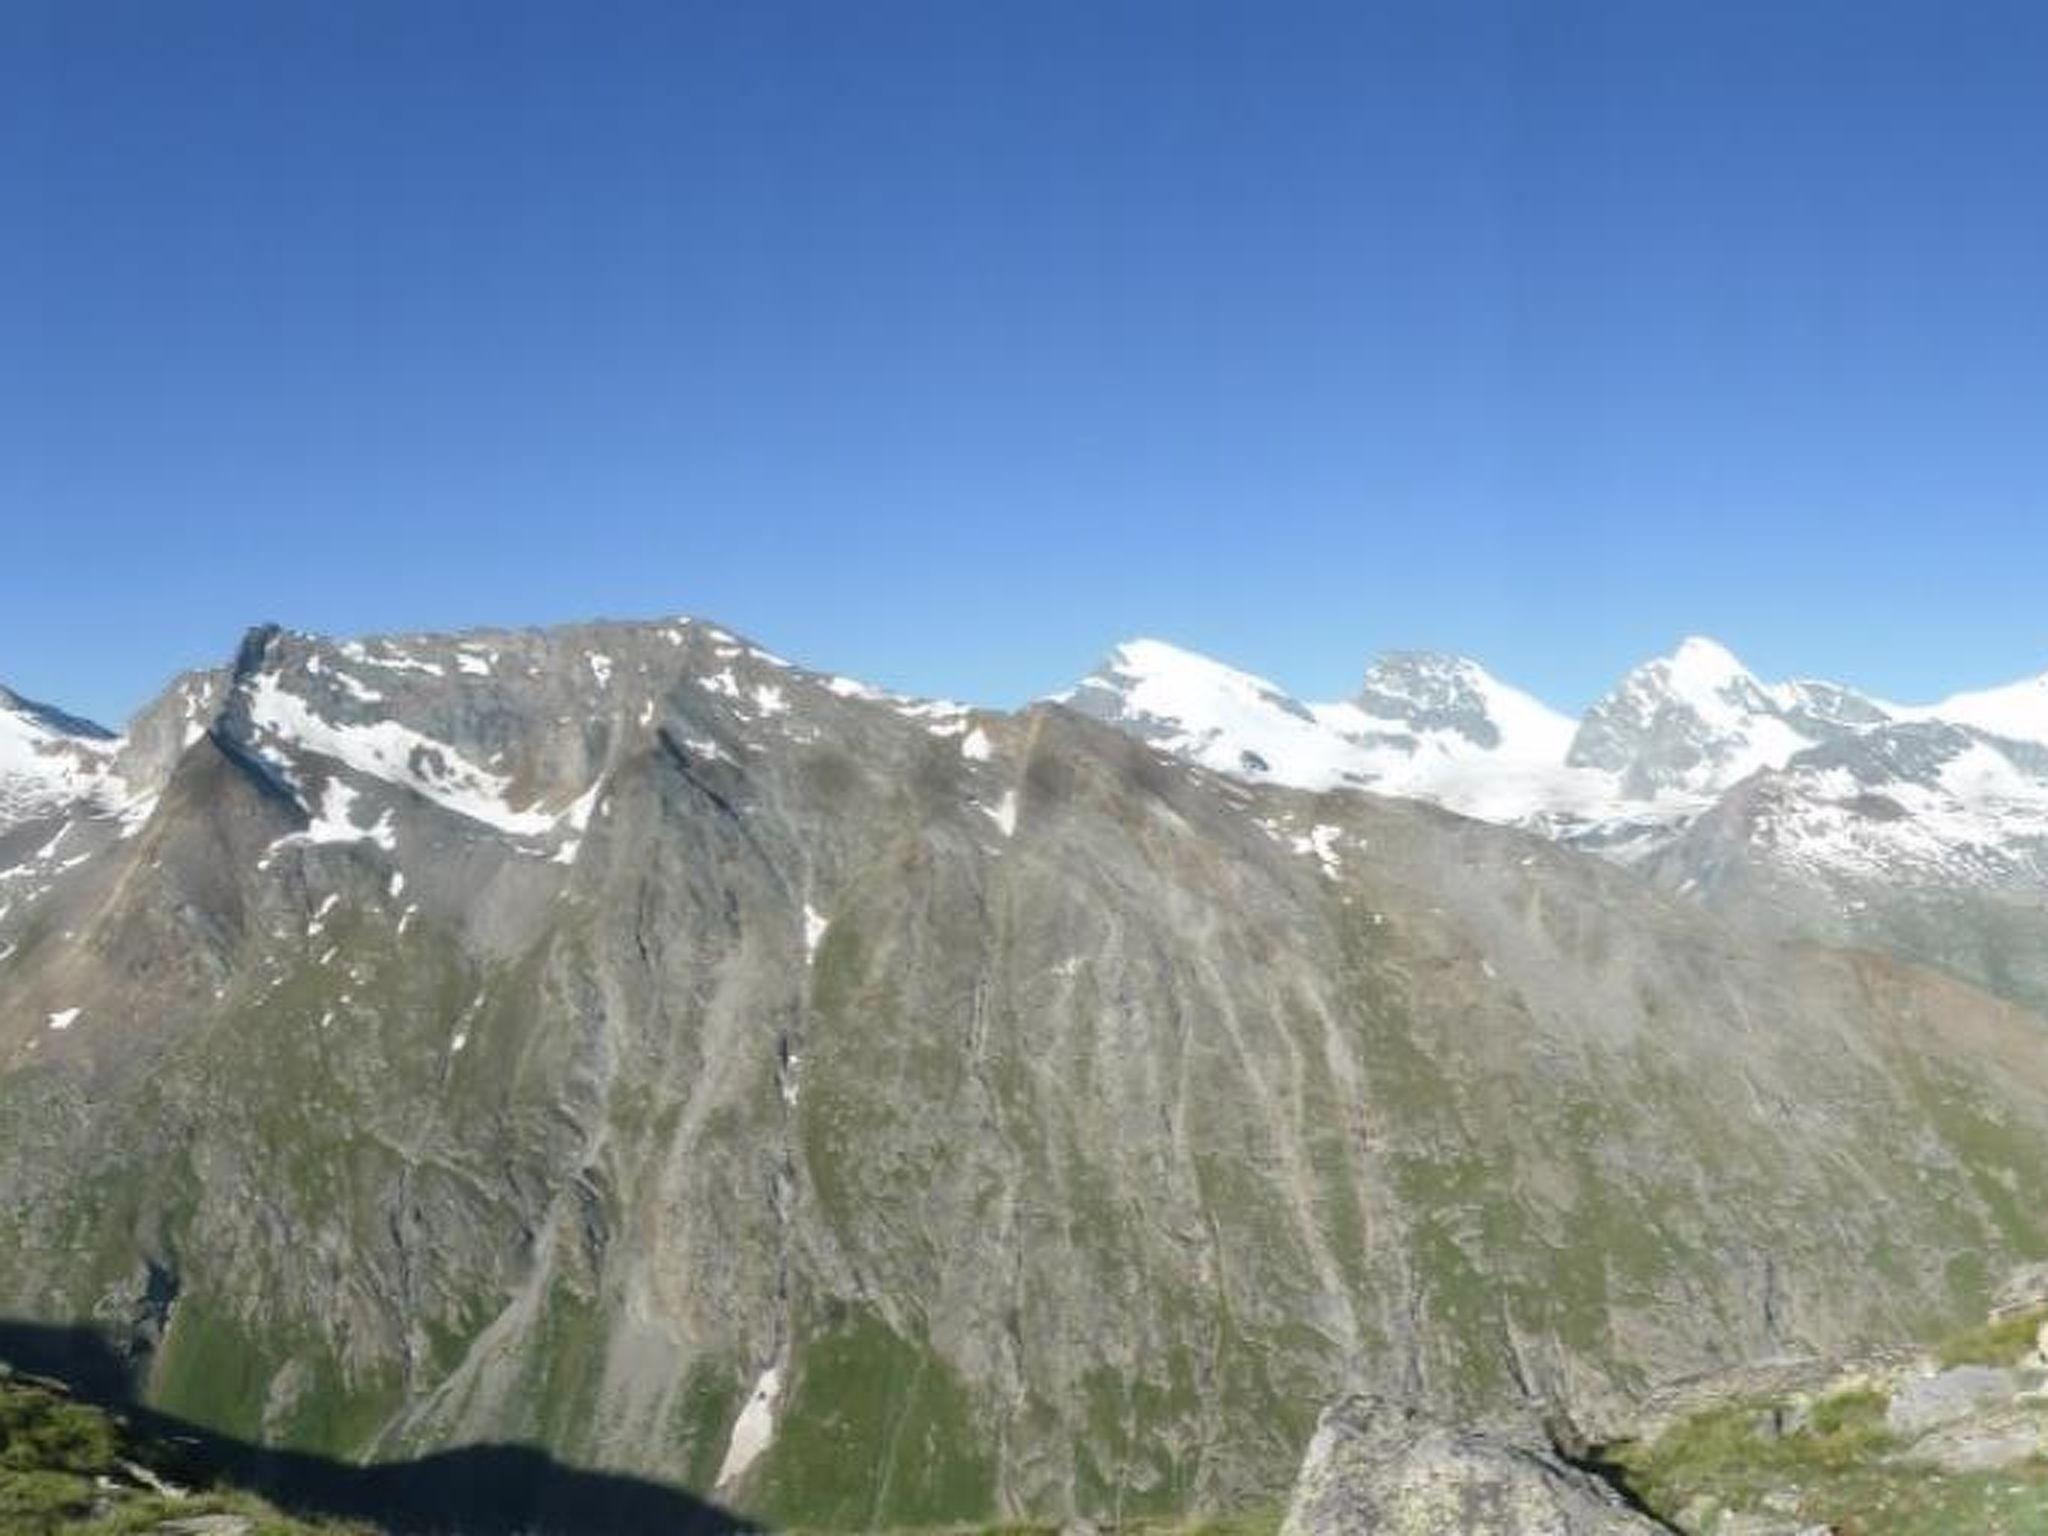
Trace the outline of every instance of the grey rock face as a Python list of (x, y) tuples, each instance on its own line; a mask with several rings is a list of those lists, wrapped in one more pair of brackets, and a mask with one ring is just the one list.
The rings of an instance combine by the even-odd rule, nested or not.
[(1987, 1405), (2010, 1401), (2027, 1387), (2038, 1388), (2041, 1383), (2037, 1372), (2030, 1379), (2013, 1370), (1968, 1364), (1928, 1374), (1907, 1377), (1895, 1388), (1886, 1413), (1886, 1426), (1893, 1434), (1911, 1438), (1939, 1425), (1968, 1416)]
[(1908, 1450), (1912, 1461), (1931, 1464), (1947, 1473), (1964, 1474), (2018, 1466), (2048, 1455), (2048, 1403), (2037, 1399), (2031, 1402), (1992, 1407), (1943, 1424), (1917, 1438)]
[(1368, 670), (1355, 702), (1369, 715), (1401, 724), (1411, 731), (1452, 731), (1483, 749), (1500, 745), (1501, 733), (1490, 712), (1487, 696), (1477, 682), (1472, 664), (1456, 657), (1424, 652), (1394, 652), (1377, 659)]
[(1326, 1410), (1307, 1452), (1282, 1530), (1282, 1536), (1535, 1536), (1653, 1536), (1668, 1528), (1629, 1507), (1607, 1484), (1562, 1460), (1534, 1434), (1462, 1428), (1413, 1407), (1371, 1397), (1354, 1397)]

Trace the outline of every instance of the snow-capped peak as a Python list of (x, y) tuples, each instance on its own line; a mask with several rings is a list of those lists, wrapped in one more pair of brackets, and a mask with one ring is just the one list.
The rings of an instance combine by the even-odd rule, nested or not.
[(1661, 696), (1661, 702), (1690, 709), (1705, 720), (1739, 726), (1748, 716), (1771, 712), (1775, 705), (1757, 678), (1727, 647), (1705, 636), (1688, 636), (1668, 655), (1642, 664), (1623, 682), (1624, 691), (1636, 685)]
[(1577, 723), (1528, 694), (1502, 682), (1477, 663), (1466, 658), (1426, 652), (1392, 652), (1370, 665), (1354, 705), (1368, 717), (1399, 722), (1414, 733), (1450, 732), (1479, 749), (1519, 761), (1562, 763)]
[(0, 829), (90, 798), (101, 785), (117, 742), (112, 733), (94, 724), (30, 700), (0, 686)]
[(1426, 653), (1395, 653), (1373, 663), (1356, 698), (1304, 704), (1273, 682), (1157, 640), (1136, 640), (1117, 647), (1099, 668), (1059, 700), (1165, 751), (1218, 772), (1315, 791), (1348, 785), (1430, 800), (1488, 819), (1513, 820), (1542, 815), (1578, 815), (1613, 792), (1611, 778), (1569, 769), (1564, 760), (1574, 724), (1467, 659)]
[(1325, 787), (1347, 779), (1348, 744), (1318, 721), (1313, 711), (1269, 681), (1160, 640), (1140, 637), (1117, 646), (1097, 669), (1059, 700), (1071, 708), (1114, 725), (1161, 749), (1219, 771), (1260, 776), (1303, 787)]
[(1647, 664), (1653, 667), (1662, 665), (1679, 691), (1688, 693), (1720, 690), (1740, 681), (1755, 682), (1754, 674), (1724, 645), (1710, 637), (1690, 634), (1681, 640), (1670, 656)]
[(0, 720), (13, 721), (14, 728), (24, 733), (32, 733), (47, 739), (64, 739), (85, 743), (111, 744), (116, 734), (93, 722), (26, 698), (0, 685)]
[(1817, 739), (1787, 721), (1785, 708), (1725, 646), (1703, 636), (1687, 637), (1671, 654), (1640, 664), (1588, 711), (1569, 750), (1571, 763), (1620, 774), (1623, 791), (1632, 798), (1712, 794), (1763, 768), (1777, 768)]

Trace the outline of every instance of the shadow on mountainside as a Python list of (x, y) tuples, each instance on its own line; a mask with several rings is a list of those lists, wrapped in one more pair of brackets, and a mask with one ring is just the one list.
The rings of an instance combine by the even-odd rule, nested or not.
[(357, 1465), (309, 1453), (255, 1445), (156, 1411), (137, 1400), (131, 1367), (100, 1333), (92, 1329), (0, 1320), (0, 1363), (63, 1383), (79, 1401), (120, 1414), (141, 1434), (176, 1445), (202, 1470), (264, 1497), (293, 1514), (351, 1519), (403, 1536), (705, 1536), (759, 1529), (743, 1519), (678, 1488), (624, 1475), (567, 1467), (539, 1449), (518, 1445), (469, 1445), (407, 1461)]

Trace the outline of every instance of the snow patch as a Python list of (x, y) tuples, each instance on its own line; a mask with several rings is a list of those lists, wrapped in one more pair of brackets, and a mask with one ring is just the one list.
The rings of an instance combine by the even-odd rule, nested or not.
[(572, 866), (580, 850), (580, 843), (590, 821), (593, 809), (597, 807), (604, 787), (604, 780), (601, 775), (563, 814), (560, 820), (568, 833), (552, 858), (554, 863)]
[(1015, 790), (1007, 791), (995, 807), (979, 807), (996, 825), (1005, 838), (1014, 837), (1018, 815), (1018, 797)]
[(1332, 879), (1338, 878), (1341, 870), (1341, 860), (1336, 848), (1342, 829), (1334, 825), (1318, 824), (1308, 834), (1291, 838), (1290, 845), (1295, 853), (1313, 856), (1318, 862), (1325, 876)]
[(780, 1388), (779, 1370), (772, 1366), (762, 1373), (735, 1423), (727, 1450), (714, 1485), (722, 1489), (737, 1481), (749, 1469), (771, 1442), (774, 1432), (774, 1414)]
[(306, 927), (306, 934), (309, 938), (317, 936), (323, 932), (328, 918), (339, 902), (339, 894), (330, 894), (323, 900)]
[[(335, 684), (343, 692), (356, 701), (367, 704), (382, 703), (385, 695), (368, 687), (350, 674), (336, 670), (332, 675)], [(307, 663), (310, 672), (319, 658), (313, 657)]]
[(445, 677), (445, 670), (440, 664), (415, 658), (403, 652), (394, 652), (390, 654), (373, 654), (362, 642), (348, 642), (339, 647), (340, 653), (351, 661), (393, 671), (420, 673), (437, 677)]
[(250, 715), (256, 726), (276, 738), (333, 759), (363, 774), (404, 786), (450, 811), (514, 835), (535, 836), (554, 830), (557, 818), (542, 811), (513, 809), (506, 801), (510, 781), (468, 762), (453, 747), (390, 719), (353, 726), (326, 721), (303, 699), (283, 688), (275, 676), (258, 677), (251, 688)]

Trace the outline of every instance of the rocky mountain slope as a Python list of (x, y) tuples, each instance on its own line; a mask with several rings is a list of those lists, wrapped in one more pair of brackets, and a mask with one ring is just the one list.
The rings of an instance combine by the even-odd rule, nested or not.
[[(1613, 824), (1568, 798), (1616, 776), (1541, 708), (1462, 664), (1390, 661), (1353, 706), (1317, 711), (1210, 674), (1201, 685), (1274, 735), (1247, 741), (1129, 687), (1161, 658), (1128, 648), (1104, 685), (1011, 716), (895, 696), (790, 665), (713, 625), (684, 622), (346, 641), (260, 629), (224, 668), (178, 680), (80, 782), (15, 823), (0, 882), (0, 1314), (102, 1327), (138, 1365), (158, 1406), (240, 1437), (370, 1458), (471, 1441), (533, 1441), (576, 1463), (660, 1477), (767, 1519), (827, 1527), (1225, 1508), (1279, 1496), (1326, 1400), (1384, 1387), (1440, 1408), (1556, 1401), (1590, 1426), (1625, 1415), (1656, 1382), (1790, 1348), (1831, 1350), (1923, 1332), (1981, 1309), (1993, 1275), (2048, 1248), (2048, 1046), (2038, 1013), (1889, 954), (1790, 941), (1774, 909), (1704, 901), (1656, 863), (1715, 809), (1666, 816), (1702, 779), (1686, 748), (1660, 746), (1642, 822), (1664, 830), (1631, 865), (1570, 846)], [(1535, 805), (1510, 826), (1347, 785), (1479, 783), (1491, 762)], [(1323, 753), (1312, 788), (1276, 782), (1293, 749)]]

